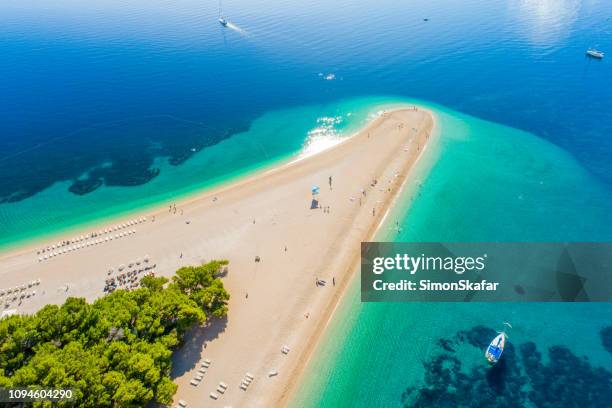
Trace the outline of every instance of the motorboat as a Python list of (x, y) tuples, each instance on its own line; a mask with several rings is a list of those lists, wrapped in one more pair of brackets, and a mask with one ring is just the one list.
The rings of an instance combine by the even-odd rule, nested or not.
[(603, 59), (604, 57), (604, 52), (594, 49), (588, 49), (586, 52), (587, 55), (593, 58), (599, 59)]

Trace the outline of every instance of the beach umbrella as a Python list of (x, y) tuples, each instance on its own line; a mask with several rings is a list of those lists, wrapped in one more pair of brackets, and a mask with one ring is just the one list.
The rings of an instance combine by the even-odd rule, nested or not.
[(311, 189), (312, 196), (313, 195), (319, 194), (319, 187), (315, 185), (313, 185)]

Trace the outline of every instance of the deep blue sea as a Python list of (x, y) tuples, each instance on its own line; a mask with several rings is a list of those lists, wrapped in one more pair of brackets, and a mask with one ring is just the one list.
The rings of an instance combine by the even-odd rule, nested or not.
[[(122, 213), (165, 202), (290, 157), (308, 146), (312, 130), (321, 126), (324, 117), (341, 118), (326, 130), (330, 137), (341, 137), (359, 127), (380, 106), (416, 100), (431, 107), (440, 116), (442, 144), (439, 161), (424, 180), (423, 193), (396, 212), (404, 230), (386, 238), (400, 240), (612, 240), (612, 2), (605, 0), (465, 0), (357, 1), (223, 0), (223, 12), (233, 22), (225, 29), (218, 24), (219, 3), (208, 0), (19, 0), (0, 3), (0, 248), (9, 246)], [(337, 334), (320, 347), (324, 358), (311, 364), (321, 379), (305, 385), (295, 404), (310, 406), (439, 406), (418, 390), (429, 389), (450, 398), (472, 383), (482, 385), (482, 372), (472, 366), (466, 376), (437, 383), (432, 379), (453, 374), (443, 368), (467, 360), (478, 354), (476, 338), (487, 337), (499, 318), (488, 305), (435, 306), (359, 305), (347, 300), (330, 332)], [(575, 381), (588, 381), (604, 391), (610, 390), (611, 350), (604, 348), (612, 307), (606, 305), (507, 305), (502, 312), (517, 322), (516, 360), (507, 373), (486, 381), (509, 402), (523, 387), (547, 387), (543, 378), (576, 366), (577, 377), (563, 377), (554, 386), (564, 390)], [(601, 62), (584, 56), (590, 46), (609, 54)], [(560, 353), (562, 361), (547, 357), (552, 346), (567, 347)], [(381, 344), (367, 340), (382, 332), (386, 341)], [(439, 343), (464, 352), (439, 352)], [(545, 358), (533, 362), (533, 344)], [(593, 361), (580, 360), (587, 353)]]

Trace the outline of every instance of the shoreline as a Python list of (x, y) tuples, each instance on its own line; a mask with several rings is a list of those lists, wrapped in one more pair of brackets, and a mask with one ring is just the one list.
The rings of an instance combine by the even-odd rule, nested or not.
[[(282, 157), (252, 169), (247, 169), (245, 173), (230, 174), (227, 179), (216, 181), (209, 185), (192, 191), (178, 193), (178, 198), (171, 200), (160, 201), (145, 205), (134, 209), (107, 215), (102, 217), (68, 226), (36, 237), (20, 239), (14, 244), (9, 244), (0, 247), (0, 261), (11, 256), (19, 255), (60, 241), (68, 236), (82, 235), (83, 230), (98, 230), (110, 224), (121, 224), (135, 218), (163, 213), (169, 202), (183, 206), (193, 201), (201, 200), (220, 191), (259, 177), (270, 171), (276, 170), (302, 159), (298, 156)], [(348, 140), (351, 136), (345, 136)]]
[[(302, 352), (299, 363), (290, 376), (291, 379), (282, 392), (279, 398), (274, 402), (276, 406), (288, 407), (290, 403), (295, 396), (304, 380), (306, 369), (314, 356), (314, 352), (318, 349), (338, 309), (344, 302), (349, 288), (358, 277), (358, 272), (360, 260), (360, 253), (358, 253), (354, 262), (354, 266), (346, 272), (349, 278), (343, 281), (336, 296), (331, 299), (329, 306), (323, 319), (312, 336), (313, 341), (308, 342), (308, 348)], [(408, 179), (422, 160), (426, 152), (429, 152), (433, 138), (436, 138), (436, 120), (435, 116), (431, 111), (427, 111), (433, 118), (433, 125), (430, 131), (430, 138), (420, 152), (414, 163), (392, 199), (387, 205), (384, 213), (379, 222), (372, 229), (369, 233), (368, 239), (374, 238), (379, 234), (391, 212), (395, 210), (395, 206), (407, 187)]]
[[(26, 238), (19, 238), (16, 243), (4, 244), (0, 245), (0, 262), (10, 256), (19, 255), (51, 245), (70, 236), (81, 235), (84, 230), (96, 231), (110, 224), (120, 224), (145, 215), (155, 215), (163, 212), (169, 203), (184, 206), (194, 201), (214, 196), (218, 191), (222, 191), (244, 183), (253, 181), (271, 171), (280, 171), (284, 168), (321, 153), (327, 150), (335, 148), (350, 139), (369, 125), (374, 119), (366, 121), (363, 126), (349, 134), (341, 136), (340, 140), (332, 145), (314, 153), (307, 154), (301, 150), (269, 160), (251, 167), (232, 172), (209, 184), (192, 190), (178, 192), (176, 198), (170, 198), (143, 205), (139, 207), (106, 215), (59, 228), (53, 231)], [(400, 110), (415, 105), (407, 102), (394, 103), (390, 111)]]
[[(224, 279), (224, 285), (231, 295), (228, 319), (204, 328), (196, 328), (186, 337), (184, 345), (174, 353), (172, 378), (180, 386), (174, 400), (201, 401), (204, 406), (224, 406), (230, 402), (234, 405), (269, 406), (270, 402), (286, 403), (353, 277), (359, 257), (359, 243), (372, 237), (380, 228), (425, 150), (436, 120), (429, 110), (400, 108), (386, 112), (370, 121), (360, 130), (336, 145), (305, 158), (297, 158), (230, 183), (176, 201), (175, 207), (161, 204), (129, 226), (129, 233), (107, 233), (104, 224), (101, 237), (86, 238), (65, 254), (63, 245), (59, 255), (37, 262), (33, 246), (0, 257), (0, 275), (6, 287), (37, 279), (42, 280), (36, 294), (20, 302), (17, 313), (31, 313), (45, 305), (62, 303), (68, 296), (79, 296), (91, 301), (103, 294), (104, 280), (145, 259), (158, 276), (172, 276), (179, 267), (222, 258), (230, 260), (230, 272)], [(189, 385), (204, 354), (214, 362), (200, 385)], [(217, 381), (233, 384), (218, 402), (207, 397)], [(245, 372), (253, 372), (257, 379), (246, 393), (236, 386)], [(322, 189), (316, 197), (309, 192), (314, 184)], [(282, 354), (278, 351), (283, 344), (290, 346), (291, 352)], [(321, 279), (328, 282), (321, 287), (313, 283)], [(122, 224), (128, 216), (112, 220)]]

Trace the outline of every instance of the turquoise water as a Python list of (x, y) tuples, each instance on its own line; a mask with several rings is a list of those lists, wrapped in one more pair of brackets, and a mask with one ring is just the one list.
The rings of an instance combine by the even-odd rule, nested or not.
[[(544, 356), (542, 361), (549, 361), (548, 348), (562, 345), (579, 357), (589, 355), (589, 361), (582, 372), (576, 364), (563, 360), (557, 367), (576, 371), (577, 378), (567, 378), (559, 374), (547, 384), (540, 384), (549, 389), (553, 383), (574, 392), (573, 399), (547, 397), (555, 407), (572, 406), (568, 401), (582, 401), (588, 406), (607, 406), (611, 399), (591, 400), (586, 387), (575, 389), (577, 380), (587, 381), (594, 377), (593, 384), (610, 397), (610, 372), (612, 368), (612, 354), (603, 347), (600, 330), (611, 323), (612, 304), (477, 303), (473, 304), (362, 304), (359, 300), (359, 279), (352, 282), (344, 301), (306, 371), (305, 379), (291, 405), (297, 407), (387, 407), (414, 406), (450, 406), (418, 393), (428, 389), (442, 398), (468, 397), (471, 405), (499, 406), (524, 377), (517, 372), (500, 375), (506, 389), (495, 389), (495, 381), (488, 382), (483, 355), (484, 346), (475, 347), (457, 339), (457, 332), (471, 330), (485, 340), (491, 336), (486, 330), (499, 330), (503, 321), (511, 322), (510, 340), (517, 350), (532, 341)], [(609, 241), (612, 237), (612, 197), (600, 182), (587, 172), (566, 152), (530, 134), (433, 106), (439, 120), (441, 139), (436, 161), (429, 171), (422, 168), (416, 178), (422, 181), (421, 187), (407, 190), (377, 238), (399, 241)], [(446, 379), (435, 358), (457, 357), (468, 377), (462, 385)], [(472, 389), (480, 380), (492, 394), (479, 401)], [(454, 353), (443, 349), (439, 342), (443, 338), (453, 343)], [(511, 396), (510, 406), (530, 405), (516, 396)], [(403, 399), (402, 395), (411, 386), (418, 390)], [(605, 367), (609, 372), (593, 374), (594, 367)], [(537, 368), (536, 373), (546, 373), (545, 366)], [(394, 224), (399, 219), (401, 231)], [(435, 377), (445, 384), (436, 384)]]
[[(372, 111), (418, 97), (439, 115), (442, 135), (439, 156), (415, 197), (405, 196), (380, 237), (395, 240), (536, 240), (611, 240), (612, 142), (612, 72), (607, 58), (600, 62), (584, 57), (588, 46), (611, 52), (611, 1), (550, 0), (416, 0), (412, 1), (288, 0), (224, 0), (224, 10), (234, 25), (224, 30), (217, 22), (217, 0), (100, 0), (81, 2), (66, 0), (20, 0), (0, 4), (0, 93), (0, 249), (177, 199), (294, 157), (305, 148), (311, 131), (323, 127), (324, 136), (344, 137), (363, 124)], [(590, 354), (592, 365), (610, 366), (609, 354), (602, 347), (598, 331), (611, 320), (609, 305), (360, 305), (354, 285), (319, 350), (295, 404), (307, 406), (399, 406), (404, 392), (416, 384), (446, 397), (449, 390), (428, 381), (445, 373), (434, 370), (437, 356), (457, 356), (440, 349), (439, 340), (444, 337), (463, 353), (460, 362), (481, 361), (481, 351), (457, 337), (458, 330), (489, 335), (477, 325), (492, 327), (507, 319), (516, 325), (511, 340), (518, 348), (532, 340), (545, 356), (549, 345), (565, 344), (576, 355)], [(580, 379), (596, 385), (588, 365), (577, 371)], [(563, 377), (548, 389), (573, 389)], [(408, 392), (416, 406), (425, 396)], [(400, 232), (392, 230), (396, 220), (403, 226)], [(478, 372), (466, 379), (478, 384)]]
[(100, 0), (80, 2), (69, 0), (20, 0), (0, 4), (0, 36), (3, 42), (0, 68), (0, 247), (158, 202), (174, 201), (177, 197), (296, 153), (318, 116), (331, 114), (324, 106), (364, 95), (397, 95), (431, 101), (480, 118), (526, 130), (565, 149), (592, 174), (612, 187), (612, 114), (612, 74), (608, 60), (598, 61), (584, 57), (587, 47), (612, 49), (610, 23), (612, 4), (608, 1), (552, 0), (464, 0), (364, 1), (226, 0), (222, 4), (233, 25), (225, 29), (218, 24), (218, 0)]
[(160, 174), (146, 184), (129, 187), (105, 187), (84, 195), (66, 194), (69, 182), (58, 182), (29, 199), (0, 205), (0, 250), (33, 239), (55, 234), (63, 230), (77, 227), (166, 202), (170, 202), (193, 193), (225, 183), (304, 153), (324, 147), (352, 133), (362, 126), (385, 98), (371, 97), (349, 99), (323, 104), (303, 106), (268, 112), (253, 120), (248, 130), (236, 134), (194, 154), (188, 161), (179, 166), (173, 166), (160, 158), (155, 165), (161, 169)]

